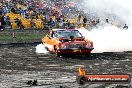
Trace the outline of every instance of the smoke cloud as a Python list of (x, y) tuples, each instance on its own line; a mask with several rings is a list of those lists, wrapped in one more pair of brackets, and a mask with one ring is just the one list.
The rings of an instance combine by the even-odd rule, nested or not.
[(94, 16), (98, 17), (103, 20), (104, 19), (109, 18), (110, 20), (117, 21), (117, 20), (122, 21), (127, 24), (130, 25), (132, 25), (132, 7), (131, 5), (132, 1), (130, 0), (82, 0), (82, 3), (78, 5), (78, 8), (82, 10), (89, 16)]
[[(94, 15), (92, 14), (96, 14), (94, 16), (98, 17), (101, 21), (105, 21), (106, 17), (107, 18), (114, 24), (115, 23), (117, 23), (122, 26), (119, 29), (117, 26), (108, 24), (104, 24), (94, 28), (90, 32), (86, 29), (83, 28), (78, 30), (85, 36), (85, 37), (93, 41), (94, 45), (94, 49), (95, 48), (92, 52), (96, 53), (99, 52), (119, 52), (128, 51), (132, 51), (132, 39), (131, 41), (132, 35), (132, 7), (131, 5), (132, 1), (130, 0), (96, 0), (83, 0), (81, 6), (78, 8), (81, 9), (87, 14), (92, 17)], [(125, 25), (123, 24), (127, 24), (129, 28), (127, 30), (123, 30), (122, 27)]]

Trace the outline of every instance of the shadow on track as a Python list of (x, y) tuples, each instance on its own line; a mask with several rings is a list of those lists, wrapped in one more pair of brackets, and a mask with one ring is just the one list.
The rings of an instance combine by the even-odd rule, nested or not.
[(86, 56), (88, 57), (81, 55), (64, 55), (66, 56), (62, 56), (58, 58), (67, 59), (71, 59), (75, 60), (73, 59), (80, 60), (92, 60), (97, 58), (92, 58), (92, 55)]
[(72, 59), (85, 60), (96, 60), (94, 59), (99, 60), (122, 60), (126, 58), (126, 56), (132, 56), (132, 51), (127, 51), (123, 52), (110, 52), (96, 53), (92, 53), (87, 57), (83, 55), (67, 55), (59, 57), (57, 58), (68, 59)]

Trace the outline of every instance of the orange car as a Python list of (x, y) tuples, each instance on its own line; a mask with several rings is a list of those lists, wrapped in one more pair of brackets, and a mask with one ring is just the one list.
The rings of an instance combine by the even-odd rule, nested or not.
[(93, 42), (89, 40), (85, 40), (85, 39), (80, 32), (76, 29), (53, 29), (43, 38), (42, 39), (43, 44), (47, 47), (48, 51), (50, 51), (55, 52), (57, 56), (65, 55), (76, 54), (83, 55), (81, 54), (88, 56), (89, 56), (90, 52), (94, 49), (93, 46)]

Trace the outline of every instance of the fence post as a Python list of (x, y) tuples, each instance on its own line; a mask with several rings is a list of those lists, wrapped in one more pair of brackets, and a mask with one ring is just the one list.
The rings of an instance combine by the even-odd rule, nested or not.
[(13, 30), (12, 35), (13, 36), (11, 37), (16, 38), (16, 34)]

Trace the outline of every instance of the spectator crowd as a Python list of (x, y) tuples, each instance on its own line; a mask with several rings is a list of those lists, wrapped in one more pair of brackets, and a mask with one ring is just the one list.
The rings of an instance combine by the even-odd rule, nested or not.
[[(18, 27), (21, 29), (24, 29), (25, 25), (24, 27), (22, 20), (23, 19), (28, 19), (30, 20), (30, 24), (31, 28), (36, 27), (36, 25), (35, 21), (39, 19), (40, 22), (41, 20), (41, 25), (48, 28), (48, 29), (53, 27), (57, 28), (72, 27), (74, 27), (73, 26), (75, 22), (71, 22), (74, 20), (68, 20), (71, 19), (76, 19), (74, 18), (78, 16), (77, 11), (78, 11), (75, 6), (75, 3), (70, 0), (2, 0), (0, 3), (0, 23), (1, 29), (5, 29), (6, 25), (10, 26), (11, 29), (12, 25), (12, 19), (9, 15), (5, 15), (10, 13), (17, 14), (21, 15), (22, 19), (21, 18), (20, 20), (18, 16), (14, 16), (16, 17), (13, 19), (17, 26)], [(86, 23), (86, 20), (85, 21)]]
[[(47, 28), (47, 29), (56, 28), (70, 28), (75, 26), (82, 27), (80, 26), (86, 27), (87, 25), (85, 24), (89, 23), (91, 25), (89, 26), (94, 26), (98, 24), (100, 21), (99, 19), (95, 20), (90, 19), (89, 21), (86, 16), (83, 15), (85, 14), (80, 14), (77, 8), (76, 7), (76, 3), (74, 1), (70, 0), (1, 0), (0, 3), (0, 29), (4, 30), (5, 29), (12, 29), (17, 28), (21, 29), (32, 28), (42, 29)], [(18, 14), (13, 17), (14, 14)], [(12, 26), (16, 24), (16, 27)], [(78, 1), (80, 0), (76, 0)], [(37, 23), (38, 22), (40, 23)]]

